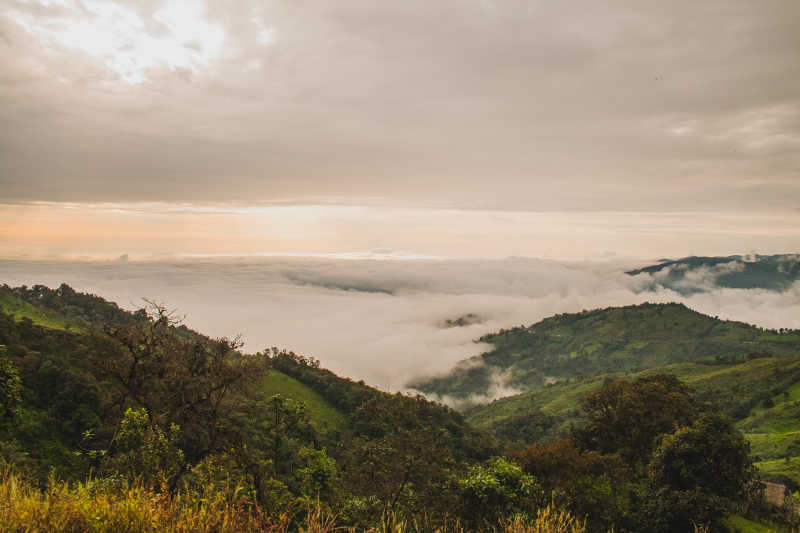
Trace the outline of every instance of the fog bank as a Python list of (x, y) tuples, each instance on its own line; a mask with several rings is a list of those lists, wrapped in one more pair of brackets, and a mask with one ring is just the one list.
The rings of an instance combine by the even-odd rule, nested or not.
[(412, 377), (444, 373), (457, 362), (490, 348), (473, 342), (485, 333), (523, 324), (529, 324), (556, 313), (645, 302), (679, 301), (702, 313), (772, 327), (800, 328), (800, 282), (784, 292), (714, 288), (712, 275), (696, 276), (706, 291), (685, 296), (668, 289), (644, 290), (653, 283), (649, 275), (629, 276), (623, 272), (634, 266), (617, 261), (591, 262), (561, 262), (532, 259), (373, 261), (305, 258), (229, 259), (214, 260), (83, 262), (0, 261), (0, 281), (10, 285), (37, 284), (56, 286), (65, 281), (77, 290), (94, 293), (132, 309), (142, 306), (142, 297), (159, 300), (185, 316), (186, 325), (212, 336), (233, 336), (241, 333), (247, 351), (255, 352), (274, 345), (318, 358), (326, 368), (387, 390), (401, 390)]

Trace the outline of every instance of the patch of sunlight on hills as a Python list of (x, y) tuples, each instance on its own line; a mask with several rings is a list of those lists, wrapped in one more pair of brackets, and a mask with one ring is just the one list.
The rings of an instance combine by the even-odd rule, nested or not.
[(342, 429), (347, 423), (347, 417), (332, 406), (317, 392), (291, 377), (275, 370), (268, 370), (260, 385), (260, 391), (266, 399), (273, 395), (279, 395), (305, 403), (311, 422), (319, 429)]
[(80, 332), (84, 331), (82, 325), (64, 318), (57, 313), (39, 308), (15, 296), (0, 292), (0, 310), (6, 313), (13, 315), (17, 321), (26, 318), (30, 319), (33, 323), (47, 328)]

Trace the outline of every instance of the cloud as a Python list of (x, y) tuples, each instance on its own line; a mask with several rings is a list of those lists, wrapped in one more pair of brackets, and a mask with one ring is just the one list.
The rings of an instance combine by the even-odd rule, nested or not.
[(358, 0), (262, 3), (254, 0), (231, 2), (0, 0), (0, 151), (0, 185), (5, 198), (21, 200), (140, 201), (241, 201), (336, 196), (350, 200), (377, 196), (402, 205), (433, 201), (464, 208), (513, 209), (766, 209), (796, 207), (800, 108), (796, 21), (800, 8), (795, 0), (776, 0), (768, 10), (746, 0), (677, 1), (665, 6), (618, 0), (600, 6), (587, 0), (565, 3), (442, 1), (370, 2)]
[[(428, 397), (433, 400), (449, 406), (455, 409), (462, 410), (472, 406), (489, 403), (497, 399), (522, 393), (524, 391), (510, 385), (511, 374), (508, 372), (503, 372), (495, 368), (491, 368), (489, 376), (489, 385), (485, 393), (481, 394), (474, 394), (466, 398), (460, 398), (449, 395), (439, 395), (433, 394)], [(458, 365), (462, 367), (467, 365)]]
[(638, 275), (644, 280), (651, 280), (662, 287), (668, 287), (679, 292), (711, 291), (717, 288), (720, 276), (737, 273), (744, 272), (746, 261), (732, 260), (732, 261), (715, 265), (704, 265), (693, 267), (687, 264), (677, 264), (666, 267), (652, 274), (643, 273)]
[[(274, 345), (319, 358), (327, 368), (385, 389), (400, 390), (414, 377), (444, 374), (458, 362), (484, 352), (491, 347), (474, 341), (487, 333), (523, 324), (527, 325), (557, 313), (638, 303), (680, 301), (703, 313), (773, 327), (800, 328), (800, 283), (785, 291), (721, 289), (685, 296), (669, 290), (642, 293), (643, 279), (622, 274), (632, 265), (621, 263), (587, 263), (518, 259), (490, 261), (376, 261), (290, 258), (250, 259), (99, 262), (0, 261), (0, 281), (14, 285), (42, 283), (53, 287), (65, 281), (77, 289), (96, 293), (131, 309), (142, 305), (142, 296), (161, 301), (186, 316), (187, 325), (213, 336), (234, 336), (241, 333), (248, 351), (257, 351)], [(446, 320), (472, 313), (483, 321), (450, 328), (440, 327)], [(510, 393), (500, 375), (491, 396)], [(342, 290), (351, 286), (370, 287), (370, 291)], [(310, 282), (298, 285), (298, 277)]]

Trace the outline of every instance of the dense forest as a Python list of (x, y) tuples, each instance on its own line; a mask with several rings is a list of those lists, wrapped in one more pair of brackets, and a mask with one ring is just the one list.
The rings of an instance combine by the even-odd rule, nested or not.
[[(587, 531), (648, 532), (749, 530), (770, 522), (773, 529), (789, 530), (797, 525), (792, 505), (777, 505), (767, 497), (754, 457), (740, 425), (745, 412), (753, 430), (765, 421), (752, 417), (791, 402), (800, 369), (764, 375), (773, 385), (750, 406), (734, 393), (723, 398), (712, 385), (697, 386), (676, 372), (652, 364), (649, 372), (593, 375), (570, 382), (595, 385), (570, 391), (561, 412), (537, 398), (523, 397), (500, 415), (484, 411), (461, 413), (418, 395), (390, 394), (322, 369), (318, 361), (276, 348), (244, 354), (238, 339), (213, 339), (186, 328), (166, 306), (151, 302), (135, 313), (63, 285), (56, 289), (0, 286), (0, 531), (331, 531), (336, 528), (379, 531)], [(792, 361), (788, 342), (784, 359), (746, 351), (730, 351), (729, 360), (701, 350), (706, 366), (720, 370), (763, 361)], [(707, 318), (735, 346), (734, 332), (741, 328)], [(545, 393), (566, 388), (566, 382), (540, 388)]]

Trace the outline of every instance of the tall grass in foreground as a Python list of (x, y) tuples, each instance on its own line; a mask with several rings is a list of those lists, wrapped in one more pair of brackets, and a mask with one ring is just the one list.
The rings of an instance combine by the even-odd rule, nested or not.
[(277, 517), (268, 517), (256, 507), (248, 504), (246, 500), (229, 502), (222, 492), (203, 494), (184, 493), (173, 496), (136, 485), (129, 485), (111, 490), (90, 482), (71, 485), (51, 480), (45, 490), (36, 489), (14, 474), (1, 474), (0, 479), (0, 532), (48, 532), (69, 533), (76, 532), (117, 533), (150, 532), (209, 532), (222, 533), (243, 531), (262, 532), (286, 532), (289, 520), (287, 514)]
[[(304, 533), (331, 533), (335, 531), (354, 532), (351, 528), (337, 526), (335, 515), (325, 513), (319, 506), (307, 509), (301, 525), (291, 522), (294, 514), (290, 508), (278, 516), (269, 516), (246, 498), (231, 498), (221, 491), (205, 493), (184, 492), (173, 496), (134, 484), (125, 484), (115, 487), (96, 482), (70, 484), (52, 480), (44, 490), (34, 487), (14, 473), (0, 473), (0, 532), (51, 533), (74, 533), (195, 532), (204, 533), (252, 532), (285, 533), (291, 529)], [(549, 507), (540, 510), (533, 520), (519, 518), (504, 522), (495, 533), (586, 533), (585, 526), (566, 512)], [(440, 533), (467, 533), (457, 521), (440, 527), (423, 526), (391, 516), (367, 533), (408, 533), (421, 530), (436, 531)]]
[(507, 533), (586, 533), (586, 528), (584, 523), (576, 519), (568, 512), (548, 506), (537, 511), (536, 520), (528, 521), (518, 518), (503, 524), (503, 531)]

